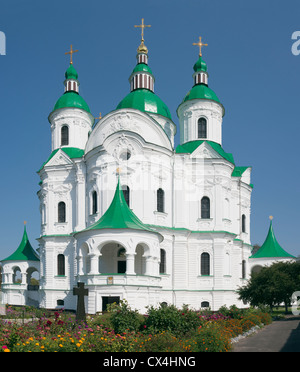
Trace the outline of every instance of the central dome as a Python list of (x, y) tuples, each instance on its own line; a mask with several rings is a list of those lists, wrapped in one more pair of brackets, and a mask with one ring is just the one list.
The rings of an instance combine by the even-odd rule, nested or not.
[(155, 94), (151, 91), (147, 89), (138, 89), (131, 92), (118, 104), (117, 109), (131, 108), (139, 110), (143, 112), (149, 113), (156, 114), (166, 117), (171, 120), (171, 115), (169, 110), (165, 103)]

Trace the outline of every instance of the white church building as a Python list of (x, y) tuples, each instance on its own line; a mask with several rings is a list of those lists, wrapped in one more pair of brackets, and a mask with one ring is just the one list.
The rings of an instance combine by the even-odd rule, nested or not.
[[(273, 256), (264, 261), (263, 253), (253, 258), (250, 233), (251, 195), (253, 187), (251, 183), (251, 166), (237, 166), (232, 154), (225, 151), (222, 144), (222, 122), (225, 111), (218, 97), (208, 84), (207, 66), (201, 55), (202, 42), (199, 38), (200, 55), (194, 66), (193, 85), (177, 108), (181, 143), (175, 147), (176, 126), (165, 103), (154, 92), (154, 76), (148, 64), (148, 51), (143, 38), (137, 52), (137, 62), (129, 78), (130, 92), (113, 111), (95, 121), (88, 105), (79, 93), (78, 75), (71, 61), (65, 75), (65, 91), (57, 101), (49, 117), (52, 152), (39, 170), (40, 188), (38, 195), (40, 201), (41, 227), (38, 254), (33, 249), (28, 238), (26, 228), (20, 245), (16, 251), (1, 261), (3, 302), (10, 304), (33, 304), (45, 308), (76, 309), (77, 298), (73, 294), (73, 287), (82, 281), (88, 290), (85, 302), (86, 311), (91, 314), (105, 310), (108, 303), (126, 299), (131, 307), (145, 313), (147, 305), (156, 305), (163, 302), (181, 307), (184, 303), (195, 309), (207, 307), (217, 311), (222, 305), (244, 307), (235, 290), (246, 283), (253, 267), (284, 259), (294, 259), (287, 252), (267, 250), (267, 254)], [(34, 272), (39, 274), (39, 285), (32, 285), (30, 281)], [(270, 236), (268, 246), (273, 246)]]

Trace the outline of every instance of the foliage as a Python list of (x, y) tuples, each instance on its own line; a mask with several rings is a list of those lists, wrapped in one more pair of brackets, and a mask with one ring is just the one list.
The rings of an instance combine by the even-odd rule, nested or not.
[(108, 305), (108, 310), (111, 314), (110, 321), (116, 333), (121, 333), (127, 331), (138, 331), (140, 327), (143, 320), (140, 315), (136, 310), (132, 310), (128, 304), (127, 300), (122, 300), (119, 304), (115, 303)]
[[(143, 316), (130, 309), (126, 301), (111, 307), (109, 313), (102, 315), (88, 316), (86, 323), (75, 321), (74, 315), (61, 311), (50, 312), (46, 313), (41, 308), (38, 313), (43, 315), (38, 319), (33, 316), (31, 320), (25, 324), (16, 321), (0, 321), (0, 351), (5, 352), (125, 352), (224, 352), (231, 350), (231, 339), (257, 325), (266, 324), (271, 321), (270, 314), (254, 308), (241, 310), (234, 307), (229, 308), (223, 307), (217, 312), (207, 312), (203, 313), (188, 309), (187, 305), (178, 310), (174, 305), (160, 306), (156, 309), (150, 307), (148, 313)], [(23, 314), (23, 309), (19, 309), (19, 314)]]
[(148, 332), (153, 332), (151, 333), (166, 331), (172, 332), (174, 335), (179, 334), (185, 334), (191, 330), (198, 328), (202, 323), (202, 319), (197, 312), (189, 310), (187, 305), (184, 305), (182, 309), (178, 309), (173, 305), (169, 305), (161, 304), (156, 308), (153, 306), (148, 307), (147, 316), (145, 322), (145, 328), (147, 328)]
[(271, 308), (282, 303), (284, 303), (286, 307), (286, 311), (290, 302), (292, 294), (300, 288), (300, 264), (297, 262), (277, 262), (268, 267), (263, 267), (260, 272), (252, 274), (250, 279), (246, 285), (238, 289), (239, 299), (249, 303), (253, 306), (267, 305)]

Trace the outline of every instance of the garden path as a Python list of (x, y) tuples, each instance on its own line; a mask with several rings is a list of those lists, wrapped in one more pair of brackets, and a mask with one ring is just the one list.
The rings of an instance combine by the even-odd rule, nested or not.
[(300, 316), (289, 316), (284, 319), (274, 321), (270, 324), (261, 329), (256, 333), (239, 341), (235, 344), (233, 346), (232, 352), (300, 352)]

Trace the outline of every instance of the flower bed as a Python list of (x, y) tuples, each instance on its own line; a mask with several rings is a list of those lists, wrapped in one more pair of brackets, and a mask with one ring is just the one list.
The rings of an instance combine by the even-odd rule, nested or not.
[(76, 323), (73, 316), (62, 311), (53, 313), (49, 312), (37, 320), (33, 320), (24, 325), (12, 320), (0, 321), (0, 351), (5, 352), (104, 352), (216, 352), (225, 352), (231, 350), (231, 339), (240, 335), (257, 325), (266, 324), (272, 321), (270, 315), (257, 310), (241, 310), (239, 316), (233, 316), (224, 310), (217, 313), (208, 312), (202, 313), (190, 310), (186, 306), (181, 309), (177, 309), (173, 306), (161, 306), (156, 309), (151, 307), (146, 315), (142, 316), (129, 308), (127, 304), (123, 303), (119, 306), (112, 307), (110, 314), (88, 317), (87, 323)]

